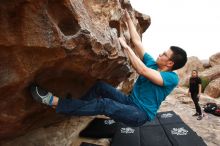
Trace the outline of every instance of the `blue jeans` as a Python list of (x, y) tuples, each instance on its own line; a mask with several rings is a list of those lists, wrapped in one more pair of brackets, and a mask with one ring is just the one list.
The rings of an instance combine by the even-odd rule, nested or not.
[(83, 96), (79, 99), (61, 99), (60, 97), (56, 110), (56, 112), (65, 114), (70, 115), (83, 116), (104, 115), (105, 115), (113, 119), (118, 122), (121, 122), (127, 125), (132, 126), (140, 126), (145, 123), (148, 119), (146, 113), (141, 109), (136, 106), (132, 101), (130, 97), (124, 94), (110, 85), (106, 83), (98, 81), (84, 96)]

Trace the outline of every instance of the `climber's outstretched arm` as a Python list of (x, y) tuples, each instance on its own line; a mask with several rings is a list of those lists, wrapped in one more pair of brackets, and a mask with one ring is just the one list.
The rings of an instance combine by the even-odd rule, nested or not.
[(131, 39), (135, 47), (135, 51), (141, 60), (142, 60), (145, 52), (145, 50), (142, 43), (141, 39), (138, 33), (132, 20), (128, 12), (127, 11), (126, 9), (125, 11), (125, 15), (124, 13), (125, 17), (124, 15), (128, 28), (130, 33)]
[(121, 45), (124, 49), (124, 51), (127, 55), (129, 59), (130, 60), (133, 67), (137, 72), (139, 74), (145, 77), (154, 83), (160, 86), (163, 86), (163, 80), (161, 75), (159, 71), (149, 68), (140, 60), (141, 59), (137, 57), (133, 51), (127, 44), (128, 43), (126, 43), (124, 38), (120, 37), (119, 40)]

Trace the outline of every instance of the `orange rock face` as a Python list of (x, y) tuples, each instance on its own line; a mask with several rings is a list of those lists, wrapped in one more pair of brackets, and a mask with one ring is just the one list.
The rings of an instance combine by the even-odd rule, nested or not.
[(150, 24), (150, 18), (139, 13), (133, 10), (128, 2), (114, 0), (110, 1), (102, 0), (40, 0), (1, 0), (0, 5), (0, 97), (1, 101), (0, 112), (0, 139), (10, 138), (24, 133), (32, 129), (47, 125), (64, 118), (58, 115), (52, 110), (36, 102), (32, 99), (28, 90), (28, 86), (34, 81), (43, 87), (51, 91), (56, 95), (60, 97), (64, 97), (69, 93), (75, 98), (79, 98), (97, 80), (104, 80), (114, 85), (118, 85), (122, 81), (129, 77), (132, 71), (122, 50), (117, 39), (119, 35), (129, 33), (122, 19), (123, 9), (127, 8), (130, 12), (140, 35), (145, 31)]

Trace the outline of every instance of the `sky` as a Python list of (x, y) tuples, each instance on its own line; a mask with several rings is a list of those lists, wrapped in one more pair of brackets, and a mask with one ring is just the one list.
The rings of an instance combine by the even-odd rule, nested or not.
[(197, 56), (200, 60), (207, 59), (212, 55), (220, 51), (220, 0), (130, 0), (131, 5), (134, 9), (151, 17), (151, 24), (149, 28), (144, 32), (142, 40), (144, 46), (149, 53), (156, 59), (160, 53), (162, 53), (167, 50), (171, 46), (178, 46), (187, 51), (188, 57), (193, 56)]

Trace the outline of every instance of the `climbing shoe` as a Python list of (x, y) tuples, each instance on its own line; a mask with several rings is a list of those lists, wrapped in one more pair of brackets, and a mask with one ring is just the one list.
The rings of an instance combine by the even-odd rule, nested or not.
[(35, 100), (42, 103), (47, 105), (52, 106), (53, 96), (54, 95), (50, 92), (49, 92), (35, 84), (33, 84), (30, 86), (30, 90), (32, 95)]

